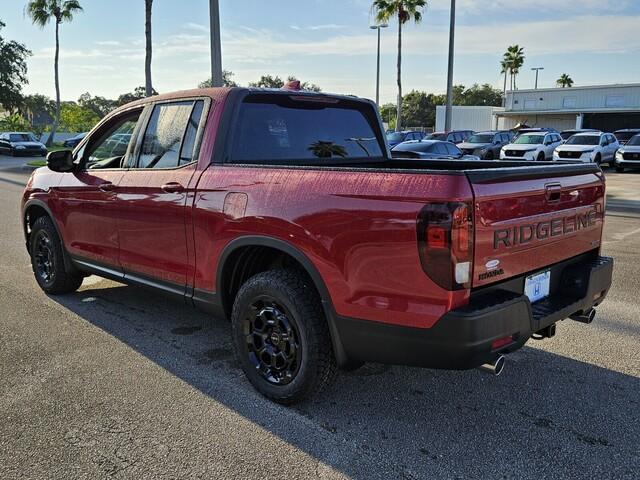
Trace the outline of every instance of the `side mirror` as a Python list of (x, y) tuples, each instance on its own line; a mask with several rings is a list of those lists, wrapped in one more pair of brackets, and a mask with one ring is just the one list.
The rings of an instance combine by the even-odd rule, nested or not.
[(75, 166), (73, 162), (73, 156), (71, 150), (60, 150), (58, 151), (50, 152), (47, 156), (47, 165), (50, 170), (63, 173), (66, 172), (70, 172), (74, 170)]

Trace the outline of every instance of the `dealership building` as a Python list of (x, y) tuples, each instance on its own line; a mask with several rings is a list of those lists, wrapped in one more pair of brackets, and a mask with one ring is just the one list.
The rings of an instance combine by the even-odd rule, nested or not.
[[(511, 129), (519, 125), (526, 125), (534, 127), (549, 127), (561, 130), (580, 128), (592, 128), (610, 132), (625, 128), (640, 128), (640, 84), (617, 84), (609, 85), (563, 88), (534, 89), (507, 91), (505, 108), (483, 106), (473, 107), (453, 106), (452, 129), (470, 129), (476, 131), (495, 129)], [(436, 130), (444, 130), (445, 106), (438, 106), (436, 114)]]
[(609, 132), (625, 128), (640, 128), (640, 84), (618, 84), (597, 86), (528, 90), (519, 90), (507, 92), (505, 109), (495, 113), (498, 128), (510, 129), (519, 124), (543, 127), (552, 127), (560, 130), (578, 128), (591, 128)]

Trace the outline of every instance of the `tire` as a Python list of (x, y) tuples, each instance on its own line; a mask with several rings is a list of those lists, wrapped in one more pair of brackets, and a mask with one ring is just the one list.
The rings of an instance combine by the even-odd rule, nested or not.
[(70, 293), (76, 291), (82, 284), (83, 276), (77, 273), (66, 271), (62, 242), (52, 221), (48, 216), (41, 216), (34, 222), (29, 239), (32, 268), (37, 282), (43, 291), (48, 294), (55, 295)]
[(540, 162), (545, 161), (546, 161), (546, 157), (544, 153), (545, 152), (540, 152), (537, 157), (536, 161)]
[(594, 161), (599, 167), (602, 163), (602, 159), (600, 154), (597, 154), (595, 158), (594, 157)]
[(485, 160), (494, 160), (494, 155), (492, 150), (490, 150), (485, 154), (484, 159)]
[(233, 346), (236, 358), (251, 384), (264, 396), (280, 404), (290, 405), (318, 394), (332, 382), (337, 369), (328, 327), (318, 295), (310, 286), (305, 274), (292, 270), (270, 270), (251, 277), (240, 289), (234, 302), (231, 319)]

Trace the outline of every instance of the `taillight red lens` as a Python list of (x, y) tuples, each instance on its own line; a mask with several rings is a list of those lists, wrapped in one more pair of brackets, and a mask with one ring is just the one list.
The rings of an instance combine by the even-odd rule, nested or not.
[(446, 203), (433, 203), (426, 206), (420, 213), (417, 220), (418, 248), (423, 270), (436, 284), (448, 290), (455, 290), (470, 288), (471, 281), (473, 246), (473, 233), (472, 210), (470, 204), (459, 202), (448, 202)]

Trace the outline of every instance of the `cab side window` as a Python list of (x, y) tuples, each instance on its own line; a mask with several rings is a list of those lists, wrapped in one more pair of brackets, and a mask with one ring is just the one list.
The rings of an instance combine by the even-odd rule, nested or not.
[(193, 107), (193, 102), (189, 101), (165, 104), (158, 104), (154, 108), (144, 134), (136, 168), (174, 168), (178, 166), (182, 142), (189, 123)]

